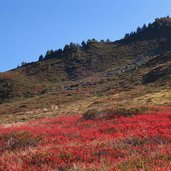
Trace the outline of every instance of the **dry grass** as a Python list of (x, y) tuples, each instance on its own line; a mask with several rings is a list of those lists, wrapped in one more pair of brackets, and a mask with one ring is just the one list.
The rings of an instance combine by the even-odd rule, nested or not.
[[(122, 113), (121, 109), (128, 108), (133, 109), (147, 107), (149, 108), (153, 106), (160, 105), (164, 105), (168, 106), (171, 105), (171, 100), (170, 95), (171, 93), (169, 89), (155, 89), (148, 87), (139, 86), (127, 92), (123, 91), (119, 92), (115, 92), (115, 90), (111, 89), (107, 91), (103, 95), (95, 94), (90, 94), (87, 92), (93, 92), (96, 87), (89, 87), (89, 90), (82, 88), (79, 92), (71, 91), (64, 91), (60, 93), (51, 93), (23, 100), (23, 99), (12, 102), (6, 103), (0, 105), (0, 123), (4, 124), (5, 123), (9, 123), (24, 122), (40, 118), (50, 117), (63, 116), (75, 114), (81, 114), (87, 111), (95, 110), (99, 112), (108, 113), (115, 113), (116, 110), (118, 110)], [(53, 105), (57, 106), (57, 109), (53, 110), (52, 107)]]

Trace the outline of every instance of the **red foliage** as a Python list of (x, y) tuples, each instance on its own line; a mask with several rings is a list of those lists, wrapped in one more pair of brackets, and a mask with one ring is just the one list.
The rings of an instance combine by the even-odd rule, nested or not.
[(143, 114), (130, 117), (119, 117), (108, 120), (103, 119), (93, 120), (82, 120), (80, 115), (70, 117), (50, 118), (38, 120), (14, 127), (0, 127), (0, 171), (11, 170), (23, 171), (26, 170), (58, 170), (75, 168), (76, 169), (98, 169), (103, 168), (107, 170), (171, 170), (171, 112), (170, 108), (162, 108), (162, 111), (149, 114)]

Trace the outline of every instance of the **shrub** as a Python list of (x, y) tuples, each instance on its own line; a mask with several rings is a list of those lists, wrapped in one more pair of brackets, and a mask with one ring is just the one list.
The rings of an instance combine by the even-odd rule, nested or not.
[(132, 116), (137, 114), (141, 114), (149, 110), (150, 109), (146, 107), (132, 108), (134, 107), (130, 108), (125, 108), (119, 107), (117, 108), (108, 108), (102, 111), (99, 111), (95, 109), (91, 109), (87, 111), (83, 114), (83, 119), (90, 120), (103, 118), (105, 119), (109, 119), (115, 117), (124, 116), (129, 117), (127, 116)]
[(91, 109), (89, 110), (84, 113), (83, 114), (83, 119), (87, 120), (96, 119), (99, 113), (100, 112), (95, 109)]

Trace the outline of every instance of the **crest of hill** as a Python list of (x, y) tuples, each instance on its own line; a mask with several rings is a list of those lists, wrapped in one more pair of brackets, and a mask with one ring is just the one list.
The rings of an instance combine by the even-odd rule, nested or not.
[(126, 38), (122, 40), (125, 42), (137, 41), (150, 40), (155, 40), (163, 38), (168, 39), (170, 39), (171, 37), (171, 18), (169, 17), (165, 17), (158, 19), (160, 18), (155, 19), (155, 20), (151, 25), (151, 23), (147, 26), (144, 24), (142, 28), (138, 27), (136, 32), (131, 32), (130, 34), (126, 34), (125, 37)]

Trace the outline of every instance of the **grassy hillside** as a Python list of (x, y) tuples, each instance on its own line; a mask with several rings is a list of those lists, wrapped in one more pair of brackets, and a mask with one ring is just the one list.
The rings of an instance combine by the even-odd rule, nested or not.
[(0, 119), (2, 123), (28, 120), (36, 118), (56, 115), (56, 113), (63, 115), (86, 112), (88, 110), (95, 109), (99, 111), (126, 105), (131, 107), (138, 106), (171, 105), (170, 87), (171, 83), (171, 48), (170, 44), (171, 40), (171, 18), (160, 18), (148, 26), (138, 29), (137, 32), (127, 35), (124, 39), (113, 42), (98, 42), (94, 40), (89, 41), (82, 46), (73, 44), (66, 45), (64, 50), (48, 51), (44, 58), (37, 62), (26, 64), (20, 67), (4, 73), (0, 73)]
[(170, 153), (171, 141), (171, 43), (171, 18), (156, 19), (154, 23), (138, 28), (135, 33), (127, 34), (124, 39), (115, 42), (90, 40), (87, 43), (83, 42), (81, 46), (73, 43), (65, 46), (63, 50), (49, 50), (44, 57), (40, 56), (38, 62), (29, 63), (4, 73), (0, 73), (0, 170), (4, 171), (8, 170), (13, 171), (20, 170), (24, 171), (31, 170), (39, 171), (40, 170), (86, 170), (115, 170), (119, 171), (140, 170), (171, 170), (171, 157)]

